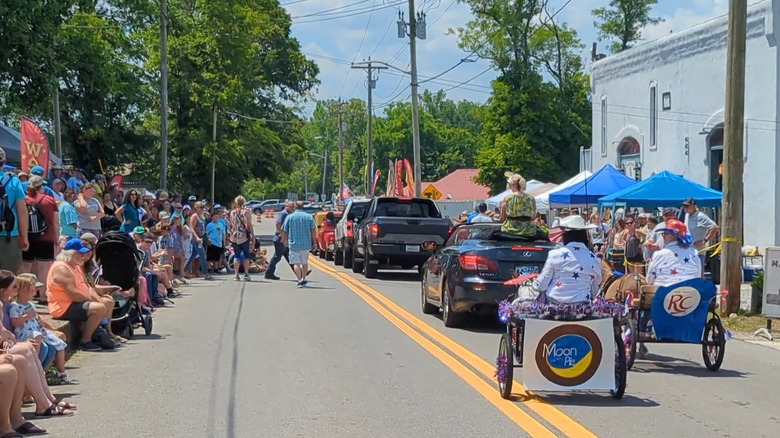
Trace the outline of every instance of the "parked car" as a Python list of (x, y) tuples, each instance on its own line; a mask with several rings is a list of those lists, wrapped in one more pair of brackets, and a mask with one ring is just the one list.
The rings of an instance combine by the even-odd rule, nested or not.
[(254, 214), (264, 213), (267, 210), (271, 210), (275, 212), (280, 212), (285, 206), (285, 201), (277, 199), (269, 199), (253, 206), (252, 210)]
[(342, 265), (346, 268), (352, 268), (354, 237), (354, 228), (355, 222), (361, 219), (372, 198), (366, 197), (356, 197), (350, 202), (346, 203), (343, 212), (343, 219), (337, 224), (336, 231), (336, 251), (333, 264)]
[(435, 314), (442, 308), (444, 326), (456, 327), (466, 319), (468, 314), (496, 314), (499, 302), (516, 292), (516, 286), (505, 286), (504, 282), (518, 276), (541, 272), (550, 250), (555, 247), (554, 243), (543, 241), (531, 242), (500, 233), (501, 224), (495, 223), (462, 224), (454, 228), (450, 237), (443, 246), (430, 241), (423, 244), (434, 253), (424, 264), (421, 279), (421, 295), (422, 313)]
[(375, 278), (380, 267), (399, 266), (403, 269), (410, 269), (417, 266), (421, 273), (423, 264), (432, 253), (421, 245), (428, 240), (440, 245), (449, 237), (450, 225), (448, 220), (442, 217), (436, 204), (432, 199), (405, 197), (377, 197), (372, 200), (362, 217), (355, 231), (355, 239), (352, 268), (353, 272), (363, 272), (366, 278)]
[(324, 215), (324, 219), (318, 224), (317, 238), (318, 254), (319, 258), (329, 260), (333, 260), (336, 249), (335, 240), (335, 231), (337, 223), (342, 219), (342, 212), (317, 212), (316, 216)]

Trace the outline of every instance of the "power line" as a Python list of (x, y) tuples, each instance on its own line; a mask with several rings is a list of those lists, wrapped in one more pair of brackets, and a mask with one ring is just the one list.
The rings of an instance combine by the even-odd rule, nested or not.
[[(354, 63), (358, 56), (363, 46), (371, 21), (373, 15), (373, 11), (371, 11), (368, 18), (359, 46), (353, 58), (352, 63)], [(352, 69), (350, 69), (345, 77), (344, 81), (341, 88), (339, 92), (339, 96), (341, 96), (351, 73)], [(376, 0), (373, 0), (372, 7), (376, 6)], [(351, 94), (349, 95), (353, 95), (357, 85), (356, 85)]]
[(291, 17), (293, 19), (305, 18), (309, 17), (320, 16), (333, 15), (338, 14), (343, 12), (338, 12), (353, 6), (375, 0), (359, 0), (359, 1), (345, 5), (329, 9), (324, 10), (302, 15)]
[[(306, 20), (293, 22), (296, 24), (303, 24), (337, 20), (351, 17), (390, 8), (396, 7), (404, 3), (404, 1), (397, 1), (395, 2), (380, 6), (349, 10), (347, 11), (331, 13), (324, 13), (320, 15), (325, 18), (313, 18)], [(301, 17), (293, 17), (293, 19), (299, 18)]]
[(489, 67), (488, 68), (471, 78), (459, 84), (443, 90), (445, 93), (454, 89), (459, 88), (467, 84), (488, 72), (492, 70), (492, 69), (493, 68)]

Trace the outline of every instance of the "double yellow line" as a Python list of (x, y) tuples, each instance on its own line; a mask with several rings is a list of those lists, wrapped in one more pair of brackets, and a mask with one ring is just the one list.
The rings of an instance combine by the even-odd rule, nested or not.
[(519, 382), (513, 382), (514, 393), (524, 402), (520, 404), (507, 401), (501, 398), (493, 382), (495, 370), (494, 366), (407, 311), (376, 290), (349, 275), (323, 263), (311, 257), (309, 263), (340, 281), (390, 322), (440, 361), (509, 418), (533, 437), (558, 437), (556, 433), (524, 410), (521, 405), (528, 408), (567, 437), (596, 438), (594, 434), (550, 404), (525, 390)]

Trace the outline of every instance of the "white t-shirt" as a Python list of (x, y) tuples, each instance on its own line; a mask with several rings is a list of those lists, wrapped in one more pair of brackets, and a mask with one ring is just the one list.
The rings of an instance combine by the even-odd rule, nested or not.
[(478, 215), (471, 219), (470, 223), (490, 223), (494, 222), (492, 218), (483, 213), (478, 214)]

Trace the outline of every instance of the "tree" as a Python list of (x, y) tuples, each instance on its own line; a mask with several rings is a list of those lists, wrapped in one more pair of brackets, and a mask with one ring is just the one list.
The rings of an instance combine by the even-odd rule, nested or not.
[(465, 27), (457, 30), (460, 47), (490, 61), (499, 72), (499, 77), (492, 84), (494, 92), (488, 102), (488, 108), (481, 113), (484, 123), (475, 160), (480, 170), (478, 181), (490, 186), (494, 193), (505, 189), (504, 171), (510, 170), (522, 173), (528, 179), (534, 178), (549, 181), (560, 181), (570, 176), (578, 167), (578, 148), (589, 141), (583, 133), (590, 130), (591, 111), (588, 78), (582, 71), (582, 62), (577, 53), (583, 48), (575, 31), (554, 20), (555, 13), (548, 10), (547, 0), (461, 0), (470, 6), (474, 17)]
[(600, 40), (611, 40), (610, 51), (616, 53), (632, 47), (634, 43), (640, 40), (642, 29), (649, 25), (660, 23), (664, 19), (649, 16), (652, 8), (659, 0), (611, 0), (608, 7), (597, 8), (592, 11), (592, 15), (597, 19), (593, 24), (598, 30)]

